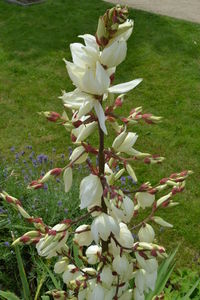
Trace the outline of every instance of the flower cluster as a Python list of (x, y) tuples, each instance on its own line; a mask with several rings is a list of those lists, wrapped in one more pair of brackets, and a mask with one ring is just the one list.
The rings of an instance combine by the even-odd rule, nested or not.
[[(23, 209), (19, 201), (5, 193), (0, 194), (2, 198), (13, 205), (25, 218), (35, 226), (35, 230), (27, 233), (14, 242), (17, 243), (35, 243), (39, 255), (48, 258), (59, 256), (54, 268), (55, 273), (62, 275), (63, 281), (68, 288), (64, 291), (50, 291), (51, 295), (56, 299), (103, 300), (141, 300), (145, 299), (145, 293), (154, 290), (157, 278), (158, 260), (166, 257), (165, 249), (155, 243), (155, 234), (152, 224), (157, 224), (167, 227), (173, 226), (158, 216), (157, 211), (161, 208), (173, 207), (178, 203), (172, 201), (176, 194), (183, 191), (186, 179), (191, 172), (189, 171), (173, 174), (167, 178), (162, 178), (157, 185), (152, 186), (150, 182), (143, 183), (138, 189), (126, 190), (121, 188), (118, 183), (124, 172), (133, 180), (133, 187), (138, 182), (133, 165), (142, 159), (146, 164), (163, 162), (163, 157), (142, 152), (134, 148), (138, 137), (137, 133), (131, 131), (131, 126), (142, 120), (149, 124), (158, 123), (161, 118), (148, 114), (142, 114), (142, 107), (133, 108), (127, 117), (121, 117), (116, 110), (123, 105), (126, 93), (138, 86), (142, 79), (137, 79), (124, 83), (113, 85), (116, 67), (124, 61), (127, 53), (127, 42), (133, 30), (133, 21), (128, 19), (128, 8), (116, 6), (105, 13), (99, 20), (97, 31), (95, 36), (88, 34), (78, 36), (84, 40), (84, 44), (80, 43), (74, 43), (70, 45), (73, 62), (65, 61), (68, 73), (75, 87), (75, 91), (64, 93), (61, 97), (66, 111), (61, 115), (55, 112), (44, 112), (43, 114), (49, 121), (58, 122), (70, 132), (72, 142), (75, 147), (69, 158), (69, 163), (66, 167), (52, 169), (39, 179), (28, 184), (30, 189), (39, 189), (50, 178), (63, 174), (66, 193), (73, 185), (73, 166), (87, 163), (91, 174), (82, 179), (80, 186), (80, 209), (86, 209), (86, 213), (76, 220), (64, 220), (51, 228), (44, 224), (42, 220), (30, 217)], [(116, 134), (111, 147), (105, 148), (104, 139), (110, 129)], [(73, 241), (78, 250), (78, 263), (73, 248), (68, 247), (66, 243), (71, 234), (74, 234)], [(150, 214), (141, 222), (137, 222), (138, 213), (145, 208), (150, 208)], [(87, 140), (98, 131), (99, 137), (99, 148), (94, 146)], [(83, 220), (87, 219), (92, 216), (92, 224), (84, 224)], [(93, 163), (92, 156), (98, 158), (98, 165)], [(128, 227), (129, 222), (133, 228)]]

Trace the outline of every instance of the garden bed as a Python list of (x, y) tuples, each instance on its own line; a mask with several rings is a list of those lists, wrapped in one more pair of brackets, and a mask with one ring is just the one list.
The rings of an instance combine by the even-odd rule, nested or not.
[(39, 4), (45, 1), (46, 0), (4, 0), (7, 2), (20, 5), (23, 6), (27, 6), (35, 4)]

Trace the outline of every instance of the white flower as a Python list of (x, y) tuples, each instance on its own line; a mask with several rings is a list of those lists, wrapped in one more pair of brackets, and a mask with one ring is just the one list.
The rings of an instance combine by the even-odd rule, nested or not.
[(140, 242), (154, 243), (153, 242), (155, 237), (155, 233), (151, 225), (144, 223), (146, 224), (143, 224), (138, 233), (138, 235)]
[(112, 145), (113, 149), (117, 152), (122, 152), (130, 155), (134, 155), (135, 151), (132, 147), (135, 143), (138, 137), (136, 133), (128, 132), (128, 133), (124, 130), (120, 135), (116, 137)]
[(111, 233), (112, 233), (116, 236), (118, 236), (120, 229), (118, 222), (112, 217), (104, 213), (102, 213), (94, 219), (91, 226), (91, 230), (93, 238), (98, 245), (99, 238), (100, 238), (105, 241), (107, 241), (107, 240)]
[(99, 284), (96, 284), (91, 291), (91, 292), (88, 293), (88, 298), (86, 299), (91, 300), (97, 299), (100, 300), (104, 300), (105, 292), (104, 288)]
[(128, 196), (124, 196), (121, 203), (120, 202), (120, 206), (116, 205), (116, 203), (115, 201), (111, 201), (111, 206), (110, 204), (111, 210), (111, 214), (120, 221), (127, 223), (130, 221), (133, 216), (134, 210), (134, 206), (133, 202)]
[(119, 300), (132, 300), (133, 296), (133, 291), (134, 290), (130, 289), (128, 290), (122, 294), (119, 298)]
[(66, 271), (64, 272), (62, 278), (63, 276), (63, 279), (64, 283), (68, 284), (70, 281), (74, 280), (81, 275), (81, 273), (77, 268), (75, 265), (71, 264), (69, 264)]
[(72, 153), (69, 159), (73, 162), (75, 163), (73, 164), (80, 164), (86, 161), (87, 157), (88, 157), (88, 153), (86, 153), (84, 147), (82, 146), (78, 146), (80, 147), (75, 148)]
[(86, 253), (86, 254), (88, 261), (89, 264), (96, 264), (99, 260), (99, 256), (101, 255), (102, 249), (102, 248), (97, 245), (91, 245), (91, 246), (87, 248)]
[(135, 255), (137, 260), (140, 267), (145, 270), (149, 273), (152, 273), (158, 269), (158, 263), (156, 259), (154, 258), (149, 259), (145, 259), (137, 252), (135, 252)]
[(131, 279), (133, 275), (133, 266), (131, 262), (130, 264), (126, 256), (127, 255), (121, 255), (123, 256), (117, 255), (114, 259), (112, 264), (113, 266), (113, 270), (117, 272), (120, 276), (121, 280), (127, 281)]
[(112, 274), (111, 266), (105, 265), (102, 270), (100, 274), (100, 278), (103, 284), (108, 288), (110, 288), (114, 279), (114, 276)]
[(105, 167), (105, 177), (107, 181), (108, 184), (111, 185), (112, 185), (115, 179), (114, 174), (112, 170), (106, 162)]
[(120, 228), (120, 232), (118, 237), (116, 237), (117, 241), (121, 244), (120, 245), (125, 247), (126, 248), (132, 248), (134, 243), (134, 239), (133, 236), (128, 228), (126, 224), (122, 223), (119, 224)]
[(91, 243), (93, 239), (92, 240), (91, 230), (90, 232), (90, 227), (91, 226), (83, 224), (85, 225), (81, 225), (75, 230), (74, 241), (76, 243), (80, 246), (89, 246)]
[(138, 288), (135, 288), (134, 291), (134, 300), (145, 300), (145, 298), (144, 293), (140, 293)]
[(151, 206), (155, 200), (155, 195), (151, 194), (147, 192), (137, 192), (135, 196), (138, 202), (139, 206), (143, 208), (144, 209)]
[(58, 274), (61, 274), (62, 273), (67, 269), (68, 265), (68, 259), (64, 258), (63, 258), (54, 265), (54, 272)]
[(51, 234), (53, 235), (46, 234), (45, 237), (41, 238), (39, 242), (36, 244), (36, 248), (38, 252), (39, 255), (42, 256), (46, 257), (48, 259), (52, 257), (57, 256), (59, 251), (63, 248), (64, 248), (68, 237), (68, 233), (66, 230), (65, 232), (66, 226), (65, 224), (57, 224), (51, 229), (52, 233), (54, 231), (64, 231), (56, 234), (57, 235)]
[(144, 269), (140, 269), (136, 271), (135, 276), (135, 283), (136, 287), (139, 291), (140, 294), (143, 294), (145, 289), (145, 284), (146, 278), (145, 280), (146, 271)]
[(110, 85), (110, 80), (109, 75), (102, 65), (100, 63), (98, 60), (94, 60), (96, 61), (93, 61), (92, 65), (87, 66), (86, 68), (75, 64), (68, 61), (65, 61), (68, 73), (74, 85), (82, 91), (89, 94), (98, 95), (102, 95), (107, 92), (108, 89)]
[(98, 176), (91, 174), (90, 175), (86, 177), (81, 181), (80, 188), (80, 197), (81, 201), (80, 208), (82, 209), (88, 207), (94, 203), (98, 200), (101, 199), (103, 193), (103, 189), (100, 178)]
[(131, 35), (133, 30), (134, 23), (133, 20), (129, 19), (126, 20), (126, 21), (118, 26), (118, 29), (115, 35), (114, 34), (114, 38), (110, 40), (109, 44), (115, 41), (115, 40), (120, 38), (124, 40), (125, 41), (127, 41)]
[(105, 47), (100, 56), (100, 60), (101, 64), (109, 68), (118, 66), (121, 62), (125, 59), (127, 51), (127, 44), (123, 39), (119, 39), (115, 41), (110, 45), (111, 46)]
[(72, 130), (72, 134), (78, 139), (76, 139), (76, 143), (78, 143), (84, 141), (86, 139), (93, 133), (97, 126), (97, 122), (93, 121), (95, 122), (92, 122), (87, 124), (83, 124), (79, 126), (79, 127)]

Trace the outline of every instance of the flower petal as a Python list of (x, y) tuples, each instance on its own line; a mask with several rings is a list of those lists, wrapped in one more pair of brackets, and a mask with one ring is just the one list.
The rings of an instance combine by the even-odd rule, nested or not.
[(143, 79), (139, 78), (141, 79), (136, 79), (128, 82), (112, 86), (107, 90), (111, 93), (115, 93), (119, 94), (128, 92), (133, 89), (138, 85), (140, 84), (140, 83)]
[(98, 102), (100, 101), (95, 101), (94, 108), (98, 118), (100, 126), (104, 133), (107, 135), (107, 130), (105, 124), (106, 117), (105, 116), (104, 111), (100, 103)]

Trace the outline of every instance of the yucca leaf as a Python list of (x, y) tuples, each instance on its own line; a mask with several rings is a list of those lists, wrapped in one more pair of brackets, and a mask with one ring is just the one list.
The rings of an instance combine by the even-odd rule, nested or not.
[(174, 269), (176, 263), (174, 260), (176, 254), (178, 250), (178, 247), (164, 260), (163, 261), (159, 267), (158, 272), (157, 280), (156, 283), (155, 290), (149, 293), (145, 296), (145, 300), (152, 300), (153, 297), (160, 294), (163, 291), (166, 284), (170, 277), (172, 272)]

